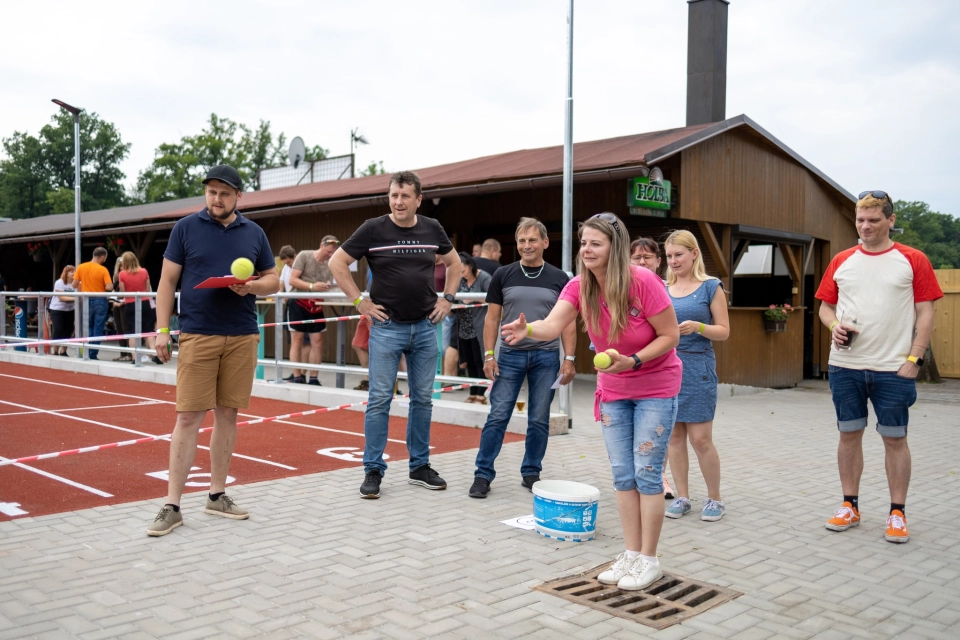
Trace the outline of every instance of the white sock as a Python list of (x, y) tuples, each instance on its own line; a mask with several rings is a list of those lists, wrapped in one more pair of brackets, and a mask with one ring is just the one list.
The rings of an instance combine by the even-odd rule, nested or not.
[(647, 561), (652, 564), (655, 565), (659, 564), (659, 559), (655, 556), (648, 556), (640, 554), (640, 556), (643, 560)]
[(627, 550), (625, 551), (627, 559), (632, 559), (640, 555), (641, 555), (639, 551), (635, 551)]

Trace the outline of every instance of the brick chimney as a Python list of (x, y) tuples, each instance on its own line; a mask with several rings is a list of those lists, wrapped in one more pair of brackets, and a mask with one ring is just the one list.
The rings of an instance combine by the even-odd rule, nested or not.
[(688, 64), (686, 126), (723, 121), (725, 118), (728, 0), (688, 0)]

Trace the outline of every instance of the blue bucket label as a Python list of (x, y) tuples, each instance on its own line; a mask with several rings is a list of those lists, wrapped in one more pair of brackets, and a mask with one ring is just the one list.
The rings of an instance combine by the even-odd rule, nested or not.
[(595, 529), (598, 506), (597, 501), (558, 501), (534, 495), (534, 516), (537, 526), (558, 531), (574, 533), (592, 533)]

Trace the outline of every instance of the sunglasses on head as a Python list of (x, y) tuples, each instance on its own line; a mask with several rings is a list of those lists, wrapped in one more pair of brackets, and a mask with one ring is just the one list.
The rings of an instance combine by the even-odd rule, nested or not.
[(328, 240), (322, 244), (326, 245), (336, 245), (340, 244), (338, 240)]
[(859, 194), (858, 200), (861, 200), (869, 195), (873, 196), (874, 198), (882, 200), (882, 199), (889, 198), (889, 195), (885, 192), (880, 190), (868, 191), (864, 191)]
[(614, 214), (605, 212), (596, 214), (589, 219), (599, 219), (607, 222), (613, 226), (615, 230), (619, 235), (620, 231), (620, 228), (617, 217)]

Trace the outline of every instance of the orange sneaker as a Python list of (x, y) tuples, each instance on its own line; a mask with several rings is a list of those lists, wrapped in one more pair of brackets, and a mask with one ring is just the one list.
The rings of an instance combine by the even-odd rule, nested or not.
[(828, 520), (825, 526), (828, 530), (837, 531), (844, 531), (860, 524), (860, 515), (858, 510), (849, 502), (844, 502), (841, 508), (837, 510), (832, 518)]
[(887, 520), (887, 528), (885, 534), (885, 539), (890, 542), (895, 543), (905, 543), (909, 540), (909, 536), (905, 516), (900, 510), (893, 510)]

